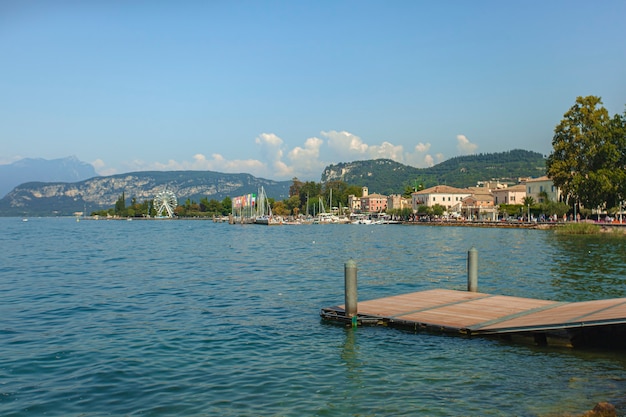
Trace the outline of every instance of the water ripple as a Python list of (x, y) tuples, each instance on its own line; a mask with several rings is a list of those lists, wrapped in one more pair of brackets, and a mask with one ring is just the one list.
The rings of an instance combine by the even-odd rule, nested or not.
[(342, 226), (276, 227), (232, 226), (207, 222), (75, 222), (70, 219), (37, 219), (25, 225), (14, 219), (0, 219), (0, 381), (0, 414), (11, 416), (50, 415), (116, 415), (141, 416), (208, 415), (238, 416), (519, 415), (524, 416), (582, 412), (597, 401), (618, 398), (626, 389), (624, 357), (603, 352), (578, 352), (531, 348), (491, 341), (373, 328), (348, 329), (319, 321), (318, 309), (343, 302), (343, 267), (348, 258), (357, 260), (360, 300), (431, 288), (465, 288), (467, 250), (474, 245), (479, 251), (479, 290), (511, 295), (572, 300), (624, 295), (623, 242), (566, 238), (542, 231), (417, 227), (362, 227)]

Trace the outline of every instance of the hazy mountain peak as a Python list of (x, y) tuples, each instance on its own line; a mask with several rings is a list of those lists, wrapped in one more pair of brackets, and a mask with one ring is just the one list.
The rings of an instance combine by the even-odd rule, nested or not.
[(76, 156), (72, 155), (67, 157), (49, 160), (41, 158), (24, 158), (13, 163), (5, 165), (0, 165), (0, 196), (4, 196), (15, 187), (26, 182), (75, 182), (91, 178), (97, 175), (93, 166), (90, 164), (79, 160)]

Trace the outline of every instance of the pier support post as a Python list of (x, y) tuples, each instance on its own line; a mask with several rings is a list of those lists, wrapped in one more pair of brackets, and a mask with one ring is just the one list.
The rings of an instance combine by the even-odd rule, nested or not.
[(473, 292), (478, 292), (478, 252), (476, 248), (472, 247), (468, 252), (467, 265), (467, 275), (468, 291)]
[(352, 321), (353, 327), (356, 323), (357, 309), (357, 266), (354, 260), (350, 259), (345, 264), (344, 270), (345, 292), (345, 311), (346, 317), (352, 317)]

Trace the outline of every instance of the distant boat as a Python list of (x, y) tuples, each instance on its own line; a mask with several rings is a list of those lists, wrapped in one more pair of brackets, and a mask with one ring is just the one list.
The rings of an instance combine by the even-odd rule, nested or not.
[(281, 224), (281, 221), (273, 216), (270, 205), (267, 199), (263, 185), (258, 194), (257, 215), (254, 220), (254, 224), (269, 225), (277, 225)]
[(23, 218), (22, 221), (24, 222), (28, 222), (28, 218)]
[(372, 224), (372, 221), (367, 214), (362, 214), (352, 213), (354, 214), (350, 214), (350, 223), (353, 224)]

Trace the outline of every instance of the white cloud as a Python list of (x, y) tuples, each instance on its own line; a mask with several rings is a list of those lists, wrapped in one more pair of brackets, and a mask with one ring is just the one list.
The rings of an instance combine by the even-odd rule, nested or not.
[(368, 154), (370, 158), (375, 159), (383, 158), (387, 159), (391, 159), (398, 162), (402, 162), (404, 159), (403, 145), (394, 145), (389, 142), (385, 141), (380, 145), (372, 145), (368, 147)]
[(320, 133), (327, 138), (329, 147), (334, 152), (333, 156), (337, 159), (359, 159), (366, 158), (377, 159), (382, 158), (395, 160), (401, 163), (404, 159), (403, 145), (395, 145), (387, 141), (379, 145), (370, 145), (366, 143), (358, 136), (346, 131), (337, 132), (333, 131), (324, 132)]
[[(255, 171), (264, 172), (265, 165), (260, 161), (252, 159), (244, 160), (228, 160), (219, 154), (212, 154), (210, 159), (204, 155), (199, 153), (192, 156), (191, 161), (178, 161), (171, 159), (166, 162), (156, 162), (150, 163), (140, 160), (134, 160), (124, 164), (125, 168), (124, 172), (143, 171), (152, 171), (150, 170), (163, 171), (192, 170), (204, 170), (231, 173), (251, 173)], [(95, 168), (100, 175), (111, 175), (115, 173), (103, 173), (107, 169)], [(104, 166), (100, 159), (98, 166)]]
[(255, 140), (256, 143), (261, 145), (266, 144), (272, 146), (278, 147), (282, 145), (283, 143), (282, 139), (278, 137), (278, 136), (274, 134), (262, 133), (262, 134), (258, 136)]
[(478, 145), (470, 142), (464, 135), (457, 135), (457, 148), (458, 152), (462, 155), (466, 155), (475, 153), (475, 152), (478, 147)]
[[(262, 133), (254, 139), (259, 155), (258, 159), (228, 159), (220, 153), (213, 153), (208, 157), (201, 153), (193, 154), (189, 160), (179, 161), (171, 159), (166, 162), (154, 162), (150, 163), (140, 160), (136, 160), (125, 163), (121, 172), (153, 170), (206, 170), (229, 173), (248, 173), (258, 177), (276, 180), (289, 180), (295, 176), (303, 180), (318, 179), (323, 169), (331, 163), (346, 162), (362, 159), (372, 159), (385, 158), (419, 168), (430, 167), (445, 160), (443, 153), (432, 154), (430, 143), (418, 142), (409, 152), (405, 152), (404, 147), (387, 141), (374, 145), (366, 143), (358, 136), (346, 131), (333, 131), (321, 131), (321, 138), (315, 137), (307, 138), (303, 144), (290, 149), (286, 147), (284, 140), (274, 133)], [(472, 143), (464, 135), (457, 135), (457, 148), (461, 154), (473, 153), (478, 146)], [(111, 175), (117, 173), (116, 169), (108, 167), (102, 159), (98, 159), (92, 163), (99, 175)], [(330, 158), (326, 159), (322, 154), (330, 151)]]
[(284, 154), (283, 147), (284, 141), (276, 135), (272, 133), (263, 133), (255, 139), (255, 143), (259, 145), (261, 150), (262, 155), (271, 168), (267, 174), (268, 175), (273, 175), (273, 178), (285, 178), (291, 176), (293, 170), (282, 161), (283, 155)]
[(363, 156), (367, 153), (369, 146), (363, 142), (361, 138), (348, 132), (344, 131), (338, 132), (333, 130), (326, 132), (322, 131), (321, 135), (327, 138), (329, 148), (330, 148), (340, 156), (344, 156), (348, 157), (353, 156), (357, 158)]
[(292, 176), (295, 176), (305, 178), (314, 178), (318, 177), (327, 164), (320, 160), (320, 149), (324, 142), (323, 140), (316, 137), (306, 139), (303, 147), (298, 146), (288, 152), (288, 158), (292, 165)]
[(409, 152), (405, 153), (404, 158), (405, 163), (411, 166), (419, 168), (424, 168), (433, 166), (435, 164), (433, 156), (428, 153), (431, 147), (431, 143), (424, 143), (420, 142), (413, 147), (413, 152)]
[(105, 163), (102, 159), (96, 159), (95, 161), (91, 162), (92, 165), (97, 173), (102, 176), (106, 176), (113, 175), (117, 173), (117, 171), (115, 168), (107, 167)]
[(421, 153), (429, 152), (427, 151), (430, 149), (431, 145), (430, 143), (426, 143), (426, 144), (419, 142), (415, 147), (415, 151)]

